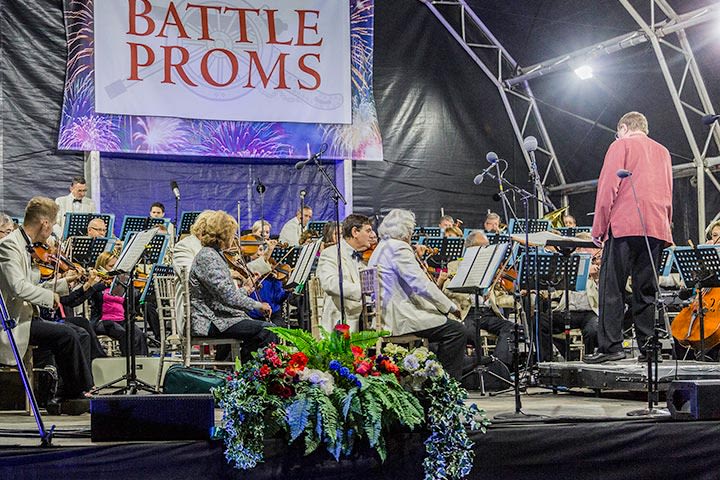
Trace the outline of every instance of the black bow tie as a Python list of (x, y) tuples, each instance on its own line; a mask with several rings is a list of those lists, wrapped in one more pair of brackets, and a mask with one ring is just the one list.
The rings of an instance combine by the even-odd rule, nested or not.
[(358, 261), (362, 261), (363, 256), (362, 252), (357, 251), (353, 251), (352, 256), (352, 258)]
[(73, 199), (73, 203), (82, 203), (82, 199)]

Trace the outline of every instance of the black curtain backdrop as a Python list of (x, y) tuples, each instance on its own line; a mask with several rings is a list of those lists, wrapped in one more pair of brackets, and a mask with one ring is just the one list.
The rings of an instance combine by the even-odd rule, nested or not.
[[(497, 91), (427, 8), (416, 0), (376, 0), (375, 37), (375, 95), (387, 161), (354, 164), (354, 210), (367, 214), (383, 214), (395, 207), (409, 208), (417, 213), (418, 224), (436, 225), (441, 210), (464, 220), (467, 227), (478, 227), (487, 209), (502, 212), (502, 205), (493, 199), (498, 187), (489, 177), (480, 187), (472, 184), (473, 177), (488, 165), (484, 155), (492, 150), (510, 163), (506, 178), (527, 189), (527, 168), (514, 139)], [(2, 43), (2, 166), (0, 178), (0, 209), (19, 216), (30, 196), (42, 194), (53, 197), (66, 193), (70, 177), (82, 173), (82, 155), (56, 151), (57, 129), (61, 105), (66, 53), (61, 0), (1, 0), (0, 32)], [(649, 119), (651, 135), (669, 147), (675, 164), (687, 163), (692, 157), (652, 51), (647, 44), (599, 59), (595, 66), (595, 78), (582, 83), (570, 72), (539, 78), (531, 83), (568, 182), (596, 179), (612, 135), (596, 124), (614, 127), (618, 118), (630, 109), (645, 112)], [(538, 1), (470, 0), (471, 6), (521, 65), (528, 65), (637, 29), (630, 16), (613, 0), (566, 0)], [(720, 99), (720, 46), (715, 25), (710, 22), (687, 31), (712, 99)], [(696, 191), (691, 178), (683, 178), (675, 181), (675, 240), (696, 239)], [(594, 193), (570, 196), (571, 211), (582, 225), (592, 223), (586, 215), (594, 209)], [(711, 183), (706, 181), (706, 208), (709, 221), (720, 208), (720, 196)], [(669, 3), (681, 13), (712, 4), (714, 0), (673, 0)], [(670, 65), (678, 79), (685, 65), (666, 49)], [(696, 132), (706, 132), (695, 113), (687, 113)], [(578, 119), (567, 112), (590, 118), (591, 124)], [(637, 2), (636, 7), (644, 12), (646, 2)], [(708, 155), (719, 154), (712, 146)]]

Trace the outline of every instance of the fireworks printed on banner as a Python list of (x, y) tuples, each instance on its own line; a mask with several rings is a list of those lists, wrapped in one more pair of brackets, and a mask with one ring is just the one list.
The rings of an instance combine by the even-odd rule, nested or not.
[(65, 92), (58, 144), (58, 149), (174, 155), (198, 155), (243, 158), (303, 158), (307, 144), (329, 144), (327, 158), (333, 159), (382, 160), (382, 145), (372, 89), (373, 26), (374, 0), (351, 0), (351, 48), (352, 124), (345, 125), (242, 122), (181, 119), (164, 117), (111, 115), (95, 113), (93, 0), (65, 0), (65, 12), (68, 46), (68, 56)]

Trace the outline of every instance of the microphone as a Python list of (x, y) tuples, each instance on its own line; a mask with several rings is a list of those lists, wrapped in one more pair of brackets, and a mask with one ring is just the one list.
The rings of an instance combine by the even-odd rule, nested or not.
[(632, 172), (628, 170), (624, 169), (619, 169), (616, 173), (617, 176), (622, 179), (625, 178), (632, 176)]
[(711, 115), (706, 115), (702, 117), (702, 123), (705, 125), (710, 125), (720, 119), (720, 115), (710, 114)]
[(495, 167), (495, 164), (491, 164), (479, 174), (475, 176), (473, 182), (475, 185), (479, 185), (483, 182), (484, 178), (486, 175), (492, 178), (496, 178), (495, 177), (494, 175), (490, 173), (490, 170)]
[(523, 141), (523, 146), (524, 148), (528, 153), (533, 152), (538, 149), (538, 143), (537, 139), (533, 136), (527, 136)]
[(486, 159), (489, 163), (494, 164), (498, 162), (498, 156), (496, 153), (491, 151), (492, 152), (488, 152), (486, 156)]
[(303, 169), (306, 164), (315, 161), (321, 157), (323, 153), (327, 150), (328, 146), (327, 143), (323, 143), (319, 151), (311, 156), (307, 159), (299, 161), (295, 164), (295, 169), (299, 170)]
[(265, 185), (261, 182), (260, 178), (258, 176), (256, 184), (256, 191), (260, 194), (261, 194), (265, 193), (266, 189)]
[(305, 198), (307, 192), (305, 191), (307, 190), (302, 189), (301, 191), (300, 189), (299, 195), (301, 198)]
[(170, 184), (172, 191), (174, 195), (177, 200), (180, 200), (180, 191), (177, 182), (173, 180)]

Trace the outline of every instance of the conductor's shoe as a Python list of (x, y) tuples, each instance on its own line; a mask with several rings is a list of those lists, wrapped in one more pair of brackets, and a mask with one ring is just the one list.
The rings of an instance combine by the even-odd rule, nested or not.
[(625, 353), (622, 351), (618, 352), (608, 353), (598, 352), (584, 356), (583, 362), (589, 364), (597, 364), (604, 363), (610, 361), (615, 361), (625, 359), (626, 357)]

